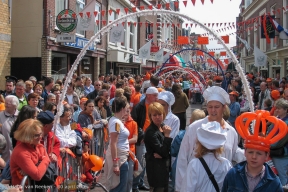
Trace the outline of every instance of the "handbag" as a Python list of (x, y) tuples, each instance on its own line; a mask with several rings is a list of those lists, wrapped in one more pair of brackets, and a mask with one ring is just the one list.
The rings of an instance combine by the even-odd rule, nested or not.
[[(57, 168), (56, 163), (54, 163), (50, 162), (45, 173), (41, 179), (40, 181), (35, 181), (35, 184), (38, 185), (43, 185), (47, 186), (54, 185), (55, 182), (57, 177)], [(39, 165), (41, 161), (40, 161), (35, 165), (37, 166)]]
[(214, 187), (217, 192), (220, 192), (219, 187), (215, 179), (213, 174), (211, 172), (207, 164), (203, 158), (201, 156), (199, 159), (205, 170), (208, 175), (208, 176), (212, 183)]

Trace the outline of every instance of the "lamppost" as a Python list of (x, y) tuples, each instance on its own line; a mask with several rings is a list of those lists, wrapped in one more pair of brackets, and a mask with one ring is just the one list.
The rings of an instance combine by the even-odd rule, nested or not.
[[(218, 61), (220, 57), (220, 54), (219, 53), (215, 53), (215, 57), (217, 60)], [(217, 77), (218, 75), (218, 64), (217, 66)]]

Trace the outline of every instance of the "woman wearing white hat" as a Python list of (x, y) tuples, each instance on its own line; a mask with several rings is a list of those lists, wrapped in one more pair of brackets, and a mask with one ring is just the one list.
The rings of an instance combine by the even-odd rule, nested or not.
[(181, 146), (179, 152), (177, 164), (176, 173), (175, 191), (181, 191), (182, 181), (186, 173), (189, 162), (195, 157), (196, 151), (195, 153), (197, 139), (196, 130), (203, 124), (210, 122), (215, 121), (219, 123), (223, 129), (227, 130), (227, 140), (223, 147), (224, 147), (224, 152), (221, 156), (225, 157), (227, 159), (231, 162), (233, 160), (237, 162), (241, 162), (241, 161), (245, 160), (244, 151), (238, 148), (238, 137), (236, 132), (234, 128), (229, 125), (223, 118), (223, 113), (225, 109), (225, 105), (230, 103), (229, 95), (225, 90), (218, 86), (214, 86), (208, 88), (204, 91), (203, 96), (207, 102), (207, 106), (208, 116), (205, 118), (195, 122), (190, 125), (182, 141)]
[[(197, 154), (194, 156), (198, 159), (192, 159), (189, 164), (185, 175), (183, 181), (181, 192), (203, 191), (208, 192), (220, 191), (222, 187), (225, 177), (227, 173), (232, 167), (230, 161), (220, 156), (223, 151), (223, 145), (225, 144), (227, 137), (227, 130), (221, 128), (220, 124), (215, 121), (203, 124), (197, 129), (196, 133), (198, 140), (196, 150)], [(207, 166), (205, 169), (202, 163), (203, 159), (207, 165), (210, 172), (206, 172)], [(208, 176), (213, 174), (214, 181), (210, 181), (211, 177)]]
[(170, 134), (170, 137), (174, 139), (177, 135), (179, 131), (180, 125), (180, 121), (178, 117), (172, 113), (171, 108), (175, 101), (175, 97), (174, 96), (171, 92), (167, 91), (163, 91), (158, 94), (158, 101), (164, 108), (166, 114), (167, 114), (165, 119), (164, 120), (164, 124), (169, 126), (172, 130)]

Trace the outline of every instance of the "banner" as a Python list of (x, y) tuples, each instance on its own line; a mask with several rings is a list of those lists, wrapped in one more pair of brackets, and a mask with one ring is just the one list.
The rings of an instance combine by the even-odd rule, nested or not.
[[(261, 38), (266, 38), (265, 34), (266, 32), (269, 38), (270, 39), (274, 39), (275, 37), (275, 28), (273, 27), (273, 23), (271, 22), (270, 17), (273, 19), (276, 17), (273, 15), (269, 16), (265, 15), (265, 19), (264, 16), (261, 16)], [(262, 22), (264, 21), (266, 20), (266, 22)], [(265, 30), (264, 28), (265, 25)]]
[(164, 51), (163, 48), (159, 50), (155, 55), (155, 60), (157, 61), (161, 61), (162, 63), (163, 59), (163, 55)]
[(150, 58), (151, 44), (152, 40), (151, 40), (148, 42), (139, 49), (139, 58), (148, 59)]
[(110, 42), (114, 43), (119, 42), (124, 42), (124, 29), (123, 25), (117, 25), (119, 26), (115, 26), (111, 29), (109, 38)]
[(254, 65), (258, 67), (262, 66), (266, 66), (267, 64), (267, 55), (265, 55), (255, 44), (254, 47), (254, 59), (255, 63)]
[(189, 38), (186, 36), (178, 36), (177, 42), (179, 45), (188, 44), (189, 44)]
[(79, 14), (77, 26), (77, 30), (82, 31), (93, 31), (94, 33), (95, 27), (95, 14), (94, 16), (95, 6), (96, 2), (95, 1), (91, 1), (88, 5), (86, 5), (82, 11)]
[(198, 36), (198, 41), (196, 42), (200, 45), (201, 44), (206, 45), (204, 44), (209, 44), (209, 38), (207, 37), (202, 37)]

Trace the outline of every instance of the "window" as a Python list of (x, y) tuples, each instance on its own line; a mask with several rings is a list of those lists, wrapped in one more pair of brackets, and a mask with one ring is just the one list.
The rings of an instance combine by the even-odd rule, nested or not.
[(252, 2), (252, 0), (245, 0), (245, 10)]
[[(99, 4), (96, 3), (95, 6), (95, 11), (99, 12), (98, 13), (95, 18), (95, 29), (94, 34), (99, 31), (101, 27), (100, 16), (101, 12), (101, 8)], [(99, 22), (98, 26), (96, 22), (98, 20)]]
[(130, 28), (130, 47), (129, 48), (133, 50), (134, 50), (134, 32), (135, 28), (133, 23), (131, 23)]
[(150, 22), (148, 21), (145, 22), (149, 24), (146, 26), (146, 40), (150, 39), (147, 37), (151, 34), (153, 34), (153, 27), (152, 27)]
[(110, 16), (110, 13), (108, 13), (108, 18), (109, 22), (112, 21), (116, 20), (117, 18), (116, 10), (115, 12), (113, 9)]
[(66, 76), (67, 72), (67, 54), (60, 53), (54, 52), (52, 52), (52, 66), (51, 73), (52, 78), (57, 79), (62, 79)]
[[(77, 14), (83, 10), (85, 6), (85, 0), (77, 0), (76, 3), (76, 14)], [(77, 29), (76, 32), (76, 33), (82, 35), (80, 36), (85, 36), (85, 32), (83, 31), (81, 31)]]

